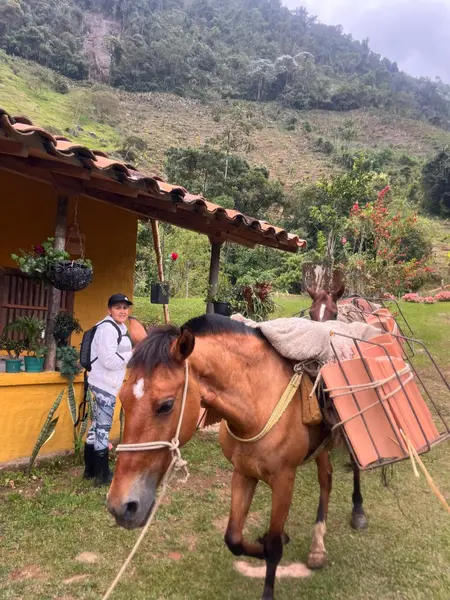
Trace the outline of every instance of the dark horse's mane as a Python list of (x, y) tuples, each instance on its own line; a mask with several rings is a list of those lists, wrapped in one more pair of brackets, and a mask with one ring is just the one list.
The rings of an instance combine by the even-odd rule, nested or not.
[(212, 314), (206, 314), (188, 320), (181, 328), (171, 325), (159, 327), (153, 327), (149, 328), (147, 337), (138, 344), (128, 365), (129, 368), (144, 368), (149, 373), (159, 364), (168, 365), (172, 364), (173, 360), (170, 351), (171, 345), (174, 340), (178, 338), (184, 328), (188, 328), (196, 337), (226, 333), (256, 336), (262, 338), (264, 337), (259, 330), (247, 326), (243, 323), (220, 315)]

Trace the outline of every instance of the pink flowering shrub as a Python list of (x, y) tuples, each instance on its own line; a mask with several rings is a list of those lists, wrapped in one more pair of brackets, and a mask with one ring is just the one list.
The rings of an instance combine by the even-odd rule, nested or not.
[(437, 294), (434, 297), (436, 301), (441, 302), (446, 302), (450, 301), (450, 291), (442, 291)]
[(413, 303), (423, 303), (424, 298), (420, 297), (417, 293), (408, 293), (401, 297), (403, 301)]

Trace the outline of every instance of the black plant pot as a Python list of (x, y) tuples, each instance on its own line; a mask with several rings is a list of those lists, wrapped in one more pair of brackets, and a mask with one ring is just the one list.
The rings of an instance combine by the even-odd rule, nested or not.
[(151, 283), (151, 303), (156, 304), (169, 304), (169, 297), (170, 283)]
[(227, 302), (213, 302), (214, 312), (215, 314), (219, 314), (225, 316), (229, 316), (230, 314), (230, 304)]
[(73, 332), (73, 328), (69, 328), (67, 329), (63, 329), (54, 331), (53, 335), (57, 341), (63, 341), (67, 339), (72, 333)]
[(47, 271), (47, 277), (51, 284), (56, 288), (63, 291), (79, 291), (87, 287), (92, 282), (92, 268), (82, 264), (71, 261), (61, 261), (53, 264)]

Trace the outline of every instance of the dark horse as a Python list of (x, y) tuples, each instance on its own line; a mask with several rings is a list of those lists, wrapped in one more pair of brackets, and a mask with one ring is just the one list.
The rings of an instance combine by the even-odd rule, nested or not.
[[(330, 320), (336, 320), (338, 317), (338, 307), (337, 302), (343, 296), (345, 289), (344, 283), (338, 289), (330, 292), (322, 290), (316, 292), (311, 288), (306, 288), (313, 301), (310, 310), (310, 317), (312, 321), (324, 322)], [(351, 454), (350, 454), (354, 483), (352, 499), (353, 503), (353, 509), (351, 522), (351, 526), (355, 529), (364, 529), (369, 525), (363, 507), (363, 499), (361, 491), (361, 478), (360, 471)]]
[[(180, 419), (183, 391), (187, 391), (179, 438), (180, 445), (184, 444), (194, 435), (201, 406), (215, 411), (222, 419), (219, 435), (219, 442), (226, 457), (233, 465), (231, 508), (225, 539), (226, 544), (233, 554), (263, 559), (266, 563), (266, 575), (262, 600), (273, 600), (276, 571), (282, 556), (284, 544), (289, 540), (284, 530), (292, 499), (297, 468), (318, 449), (316, 460), (320, 490), (320, 498), (308, 563), (309, 567), (321, 567), (328, 561), (324, 541), (329, 500), (332, 482), (332, 468), (328, 452), (319, 449), (329, 433), (324, 424), (308, 426), (303, 423), (301, 398), (298, 390), (277, 423), (265, 436), (254, 442), (246, 443), (241, 439), (251, 439), (262, 431), (293, 376), (293, 363), (279, 355), (258, 331), (220, 315), (206, 315), (193, 319), (180, 329), (171, 326), (150, 329), (147, 335), (144, 329), (129, 366), (131, 374), (119, 393), (125, 413), (124, 445), (173, 440)], [(144, 526), (155, 501), (156, 490), (171, 462), (171, 455), (167, 448), (158, 449), (120, 452), (113, 481), (108, 496), (108, 509), (115, 517), (118, 524), (129, 529)], [(243, 537), (243, 530), (258, 482), (266, 482), (272, 491), (272, 506), (269, 529), (263, 538), (253, 542)]]

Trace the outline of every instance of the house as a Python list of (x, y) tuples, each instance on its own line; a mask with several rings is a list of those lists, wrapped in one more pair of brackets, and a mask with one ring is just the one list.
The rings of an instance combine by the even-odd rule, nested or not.
[[(0, 330), (18, 316), (35, 314), (46, 320), (48, 315), (50, 298), (60, 309), (75, 313), (83, 328), (87, 329), (104, 316), (106, 299), (114, 292), (119, 290), (132, 297), (137, 227), (138, 219), (154, 219), (164, 221), (208, 236), (212, 244), (210, 284), (217, 284), (220, 247), (227, 240), (250, 246), (261, 244), (293, 252), (306, 245), (304, 241), (268, 223), (213, 204), (202, 197), (188, 193), (185, 189), (139, 172), (133, 166), (110, 158), (104, 154), (72, 142), (64, 137), (54, 136), (22, 117), (14, 118), (0, 108), (0, 190), (2, 205), (0, 216)], [(42, 373), (0, 373), (0, 408), (2, 415), (2, 444), (0, 448), (0, 464), (29, 456), (51, 405), (66, 381), (55, 371), (53, 357)], [(42, 242), (48, 237), (57, 237), (74, 258), (84, 255), (92, 261), (94, 270), (93, 282), (83, 291), (57, 293), (31, 281), (17, 269), (10, 254)], [(72, 447), (72, 424), (65, 404), (60, 407), (60, 419), (55, 434), (45, 447), (46, 454), (68, 450)], [(82, 376), (75, 379), (78, 402), (82, 394)], [(72, 336), (71, 344), (79, 343), (79, 337)], [(116, 419), (113, 435), (118, 432)]]

